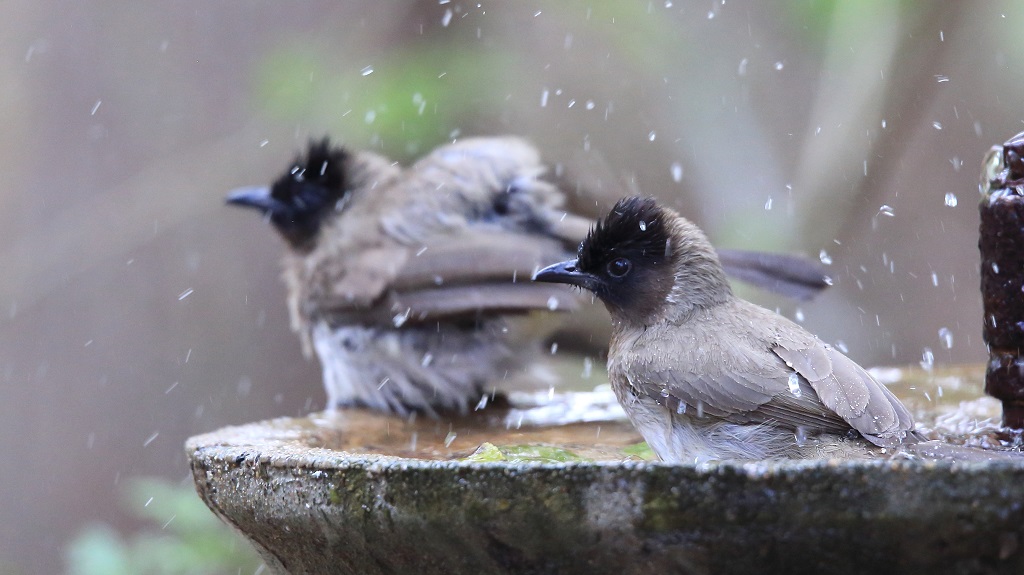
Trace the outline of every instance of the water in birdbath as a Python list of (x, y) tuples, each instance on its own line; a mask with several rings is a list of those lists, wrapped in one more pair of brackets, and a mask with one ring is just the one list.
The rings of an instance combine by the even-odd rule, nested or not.
[[(589, 391), (524, 393), (512, 395), (508, 401), (459, 417), (414, 417), (406, 419), (380, 415), (359, 409), (318, 414), (302, 420), (278, 420), (282, 426), (293, 428), (299, 421), (304, 445), (357, 454), (378, 454), (398, 457), (435, 460), (568, 462), (572, 461), (618, 461), (656, 458), (623, 414), (607, 384), (601, 384)], [(914, 415), (918, 430), (930, 439), (940, 439), (945, 443), (1001, 451), (1020, 450), (999, 430), (1000, 402), (982, 394), (984, 365), (931, 368), (875, 368), (871, 373), (901, 398)], [(567, 358), (566, 374), (574, 371), (579, 361)], [(596, 371), (586, 383), (605, 380), (603, 372)]]

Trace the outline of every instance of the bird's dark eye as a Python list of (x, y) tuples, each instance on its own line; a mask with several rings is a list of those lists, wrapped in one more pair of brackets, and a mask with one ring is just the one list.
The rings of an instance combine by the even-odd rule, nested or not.
[(616, 278), (621, 278), (627, 275), (631, 271), (632, 265), (629, 259), (620, 257), (610, 262), (607, 266), (607, 271), (610, 276)]

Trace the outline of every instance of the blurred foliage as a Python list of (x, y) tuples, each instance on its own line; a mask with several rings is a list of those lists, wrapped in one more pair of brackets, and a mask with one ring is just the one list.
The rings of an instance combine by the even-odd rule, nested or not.
[(407, 160), (459, 135), (458, 126), (472, 125), (504, 90), (509, 78), (520, 77), (508, 71), (518, 67), (512, 56), (495, 50), (454, 50), (447, 44), (423, 43), (380, 55), (370, 63), (345, 61), (324, 56), (328, 51), (311, 49), (307, 46), (283, 46), (269, 52), (256, 71), (258, 104), (275, 117), (296, 122), (318, 119), (313, 124), (322, 126), (325, 134), (344, 134), (346, 139), (378, 147), (396, 159)]
[(93, 524), (82, 530), (70, 543), (66, 551), (66, 574), (72, 575), (211, 575), (262, 572), (262, 562), (249, 544), (220, 521), (203, 503), (190, 485), (175, 484), (161, 479), (139, 479), (129, 482), (124, 494), (124, 506), (130, 515), (151, 524), (153, 528), (124, 537), (107, 524)]

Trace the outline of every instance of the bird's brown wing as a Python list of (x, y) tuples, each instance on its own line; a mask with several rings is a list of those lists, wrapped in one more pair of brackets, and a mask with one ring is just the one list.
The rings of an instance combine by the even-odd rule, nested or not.
[(860, 366), (832, 347), (815, 338), (810, 341), (782, 340), (771, 350), (780, 358), (806, 379), (826, 407), (833, 411), (872, 443), (885, 447), (898, 446), (913, 428), (913, 419), (907, 409), (886, 387), (875, 380)]
[(644, 376), (630, 375), (630, 382), (637, 390), (679, 413), (720, 418), (737, 423), (768, 423), (796, 430), (802, 427), (808, 431), (845, 433), (851, 426), (823, 404), (806, 380), (797, 376), (791, 389), (789, 374), (793, 371), (766, 347), (749, 347), (734, 345), (725, 350), (717, 340), (704, 346), (702, 350), (682, 350), (688, 357), (678, 361), (668, 356), (647, 356), (653, 359), (645, 365), (635, 365), (627, 372)]
[[(562, 285), (532, 283), (530, 279), (534, 271), (543, 264), (566, 256), (561, 242), (533, 234), (520, 234), (496, 230), (460, 229), (448, 234), (437, 234), (424, 241), (421, 247), (395, 245), (385, 249), (364, 249), (354, 253), (343, 275), (334, 281), (335, 296), (318, 300), (319, 311), (340, 323), (405, 323), (476, 315), (482, 313), (509, 313), (548, 310), (570, 311), (576, 308), (581, 295)], [(348, 297), (352, 290), (358, 290), (359, 298)]]

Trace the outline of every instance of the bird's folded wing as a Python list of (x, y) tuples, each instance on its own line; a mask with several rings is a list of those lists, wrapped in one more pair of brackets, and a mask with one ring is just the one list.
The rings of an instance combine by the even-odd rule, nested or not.
[(343, 274), (333, 279), (329, 296), (318, 299), (319, 312), (339, 323), (396, 323), (455, 318), (483, 313), (510, 313), (544, 310), (570, 311), (576, 308), (582, 295), (563, 285), (534, 283), (530, 281), (532, 275), (540, 266), (567, 257), (559, 241), (541, 236), (493, 230), (482, 231), (470, 229), (431, 237), (418, 248), (398, 245), (361, 250), (349, 257)]
[(808, 342), (781, 342), (772, 351), (806, 379), (826, 407), (833, 411), (867, 439), (879, 446), (893, 446), (899, 444), (913, 427), (912, 416), (897, 398), (883, 385), (874, 380), (863, 368), (830, 346), (815, 339)]
[(824, 405), (807, 382), (798, 377), (791, 388), (788, 368), (783, 361), (766, 349), (752, 349), (742, 355), (736, 350), (704, 349), (705, 357), (719, 359), (694, 364), (695, 368), (683, 370), (665, 366), (659, 369), (653, 362), (647, 367), (640, 366), (632, 372), (645, 374), (642, 382), (634, 382), (641, 392), (677, 412), (722, 418), (737, 423), (758, 423), (767, 422), (792, 429), (804, 428), (810, 431), (843, 433), (851, 427)]

